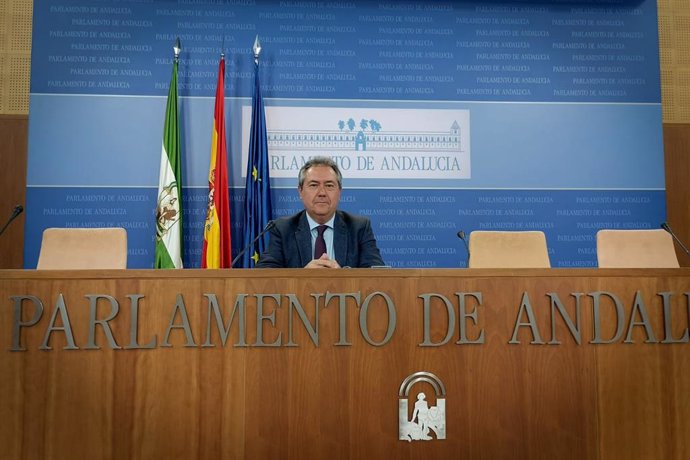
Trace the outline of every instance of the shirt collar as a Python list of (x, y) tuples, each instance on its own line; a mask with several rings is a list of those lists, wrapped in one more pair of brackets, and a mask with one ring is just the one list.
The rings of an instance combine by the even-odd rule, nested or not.
[[(305, 213), (309, 224), (310, 230), (313, 230), (320, 225), (321, 225), (311, 218), (311, 216), (307, 213)], [(324, 224), (325, 225), (330, 228), (334, 228), (334, 224), (335, 214), (334, 214), (331, 219)]]

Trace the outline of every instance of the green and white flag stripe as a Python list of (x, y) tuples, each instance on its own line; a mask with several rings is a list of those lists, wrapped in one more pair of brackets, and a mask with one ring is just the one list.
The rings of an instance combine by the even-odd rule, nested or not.
[(180, 139), (178, 112), (178, 63), (175, 59), (167, 102), (162, 144), (157, 205), (157, 226), (154, 268), (182, 268), (182, 235), (181, 180)]

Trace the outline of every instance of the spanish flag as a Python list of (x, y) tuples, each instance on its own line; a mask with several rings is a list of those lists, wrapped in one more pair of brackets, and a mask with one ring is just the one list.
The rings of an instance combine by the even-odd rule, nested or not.
[(208, 180), (209, 190), (206, 219), (204, 227), (204, 238), (201, 264), (202, 268), (230, 268), (232, 259), (231, 254), (230, 209), (228, 186), (227, 152), (224, 108), (224, 86), (225, 64), (224, 57), (222, 53), (219, 64), (218, 79), (215, 101), (214, 124), (212, 137), (210, 163)]

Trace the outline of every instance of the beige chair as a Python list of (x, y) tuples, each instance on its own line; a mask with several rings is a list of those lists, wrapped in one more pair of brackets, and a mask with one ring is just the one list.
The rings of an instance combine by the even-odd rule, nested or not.
[(43, 234), (37, 269), (125, 269), (127, 264), (127, 234), (125, 229), (121, 228), (47, 228)]
[(655, 229), (651, 230), (598, 230), (596, 237), (598, 265), (601, 268), (678, 268), (679, 264), (675, 251), (672, 236), (663, 229)]
[(474, 231), (470, 233), (469, 246), (470, 256), (468, 268), (551, 268), (545, 234), (541, 231)]

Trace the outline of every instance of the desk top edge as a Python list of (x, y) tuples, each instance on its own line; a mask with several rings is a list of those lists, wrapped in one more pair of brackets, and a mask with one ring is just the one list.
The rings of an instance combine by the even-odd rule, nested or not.
[(353, 269), (331, 270), (279, 269), (174, 269), (166, 270), (144, 269), (110, 270), (0, 270), (0, 281), (21, 279), (32, 280), (75, 279), (190, 279), (226, 279), (249, 278), (255, 279), (268, 278), (339, 278), (343, 279), (362, 278), (423, 278), (427, 277), (440, 278), (503, 278), (507, 277), (576, 278), (619, 278), (623, 277), (646, 278), (668, 277), (677, 278), (690, 278), (690, 268), (660, 269), (641, 269), (556, 268), (546, 269), (527, 268), (521, 269), (485, 269), (443, 268), (441, 269)]

